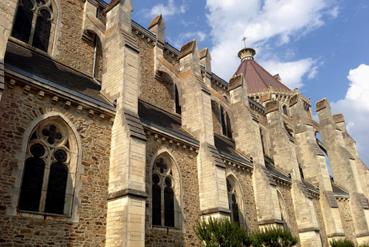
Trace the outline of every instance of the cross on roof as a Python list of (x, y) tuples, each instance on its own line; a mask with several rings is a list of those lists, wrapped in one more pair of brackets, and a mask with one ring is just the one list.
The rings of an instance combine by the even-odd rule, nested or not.
[(244, 42), (244, 48), (246, 48), (246, 43), (247, 37), (243, 37), (242, 41)]

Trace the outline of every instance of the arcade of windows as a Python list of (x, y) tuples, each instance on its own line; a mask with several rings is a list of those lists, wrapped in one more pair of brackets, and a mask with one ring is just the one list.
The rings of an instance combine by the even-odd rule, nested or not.
[(69, 210), (67, 201), (72, 202), (73, 191), (67, 191), (68, 184), (72, 182), (69, 178), (71, 163), (74, 159), (73, 154), (77, 153), (71, 147), (71, 140), (64, 125), (52, 121), (39, 124), (33, 131), (28, 143), (19, 198), (18, 205), (18, 210), (22, 211), (49, 214), (69, 215)]

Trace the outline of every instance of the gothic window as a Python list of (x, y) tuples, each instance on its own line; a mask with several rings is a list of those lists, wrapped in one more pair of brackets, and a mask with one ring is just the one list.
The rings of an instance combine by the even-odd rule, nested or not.
[(287, 116), (288, 116), (288, 110), (286, 105), (283, 105), (282, 110), (283, 108), (283, 114)]
[(24, 211), (29, 211), (41, 213), (62, 214), (67, 214), (65, 207), (66, 202), (68, 178), (70, 173), (69, 169), (72, 157), (75, 153), (71, 148), (70, 144), (72, 141), (68, 136), (65, 126), (57, 122), (52, 121), (39, 124), (33, 131), (29, 140), (27, 150), (19, 199), (18, 209)]
[(50, 35), (52, 22), (52, 11), (51, 0), (19, 0), (12, 32), (13, 37), (31, 45), (39, 49), (47, 52), (49, 44)]
[(237, 199), (235, 188), (235, 187), (229, 179), (228, 177), (227, 180), (227, 186), (228, 198), (229, 208), (231, 211), (231, 219), (232, 221), (237, 223), (240, 224), (239, 205)]
[(177, 86), (175, 84), (175, 106), (176, 110), (175, 108), (177, 114), (181, 114), (181, 111), (180, 98)]
[(176, 227), (176, 201), (173, 174), (172, 167), (170, 163), (166, 158), (160, 157), (155, 162), (153, 167), (152, 176), (152, 225), (155, 226)]
[(222, 134), (230, 138), (232, 138), (232, 133), (231, 122), (228, 114), (227, 114), (222, 106), (220, 106), (220, 118), (222, 130)]
[(101, 81), (102, 79), (103, 58), (102, 47), (100, 40), (97, 35), (95, 35), (94, 42), (94, 52), (93, 71), (93, 76), (96, 80)]
[(299, 170), (302, 180), (304, 180), (304, 174), (303, 169), (299, 163)]
[(266, 151), (265, 146), (265, 144), (263, 131), (261, 127), (259, 130), (260, 131), (260, 135), (262, 146), (263, 154), (265, 155), (266, 154), (265, 149)]

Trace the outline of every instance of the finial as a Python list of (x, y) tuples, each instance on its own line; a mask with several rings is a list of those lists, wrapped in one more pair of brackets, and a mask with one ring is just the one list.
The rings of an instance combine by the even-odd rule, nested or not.
[(246, 43), (247, 37), (244, 36), (242, 40), (244, 44), (244, 48), (248, 47), (246, 45)]

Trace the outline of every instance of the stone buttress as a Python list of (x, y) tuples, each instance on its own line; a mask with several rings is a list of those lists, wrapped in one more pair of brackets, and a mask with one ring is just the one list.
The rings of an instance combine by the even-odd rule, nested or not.
[(225, 169), (225, 165), (214, 145), (213, 128), (211, 104), (210, 94), (205, 83), (202, 80), (199, 56), (196, 42), (192, 41), (182, 47), (179, 57), (180, 68), (180, 72), (178, 76), (181, 81), (183, 102), (182, 107), (182, 127), (192, 134), (194, 137), (200, 141), (200, 148), (198, 156), (198, 172), (199, 182), (200, 204), (200, 209), (203, 216), (219, 217), (228, 216), (230, 211), (229, 210), (226, 184)]
[(301, 168), (303, 171), (305, 180), (315, 185), (318, 185), (320, 193), (320, 206), (325, 226), (326, 233), (328, 238), (328, 242), (334, 239), (339, 239), (345, 237), (340, 216), (337, 202), (334, 196), (331, 182), (327, 166), (324, 152), (319, 146), (316, 139), (314, 126), (310, 110), (310, 105), (300, 94), (296, 94), (291, 98), (289, 106), (291, 115), (294, 121), (295, 129), (295, 137), (297, 149), (297, 154), (299, 158)]
[(307, 246), (315, 247), (322, 246), (317, 215), (311, 199), (307, 197), (300, 173), (298, 164), (295, 144), (293, 142), (293, 138), (292, 134), (284, 121), (279, 105), (279, 101), (269, 101), (266, 105), (266, 110), (268, 125), (270, 133), (272, 146), (272, 153), (276, 167), (281, 169), (292, 175), (292, 181), (291, 194), (299, 233), (300, 243), (302, 247), (309, 247)]
[(362, 164), (358, 158), (356, 149), (353, 144), (349, 139), (342, 115), (332, 115), (330, 105), (326, 99), (321, 99), (317, 104), (316, 110), (317, 110), (320, 122), (320, 133), (325, 144), (330, 162), (335, 182), (345, 188), (349, 193), (350, 199), (349, 203), (357, 242), (361, 244), (369, 242), (369, 205), (368, 200), (364, 193), (367, 191), (365, 180), (361, 180), (362, 176), (360, 167)]
[(258, 223), (261, 228), (275, 226), (282, 223), (281, 215), (276, 187), (276, 184), (272, 182), (266, 173), (265, 164), (259, 125), (252, 117), (247, 94), (247, 86), (242, 75), (239, 75), (232, 78), (230, 81), (228, 89), (230, 96), (231, 109), (234, 116), (234, 121), (233, 128), (236, 147), (241, 153), (248, 154), (253, 158), (254, 169), (253, 174), (253, 184), (255, 201), (256, 201)]
[(17, 5), (17, 0), (10, 0), (8, 1), (1, 1), (0, 4), (0, 102), (2, 97), (2, 93), (5, 88), (4, 79), (5, 75), (4, 74), (4, 60), (6, 48), (8, 41), (9, 37), (11, 33), (13, 23), (14, 15)]
[(106, 59), (106, 68), (103, 74), (102, 91), (107, 98), (116, 102), (117, 112), (113, 123), (109, 178), (109, 193), (107, 215), (106, 246), (112, 247), (117, 246), (130, 246), (135, 247), (144, 246), (145, 234), (145, 203), (146, 195), (145, 186), (146, 142), (145, 133), (138, 117), (138, 101), (140, 77), (139, 58), (139, 53), (137, 42), (131, 32), (131, 18), (132, 4), (130, 0), (121, 0), (110, 6), (107, 13), (107, 20), (104, 44), (104, 52)]

